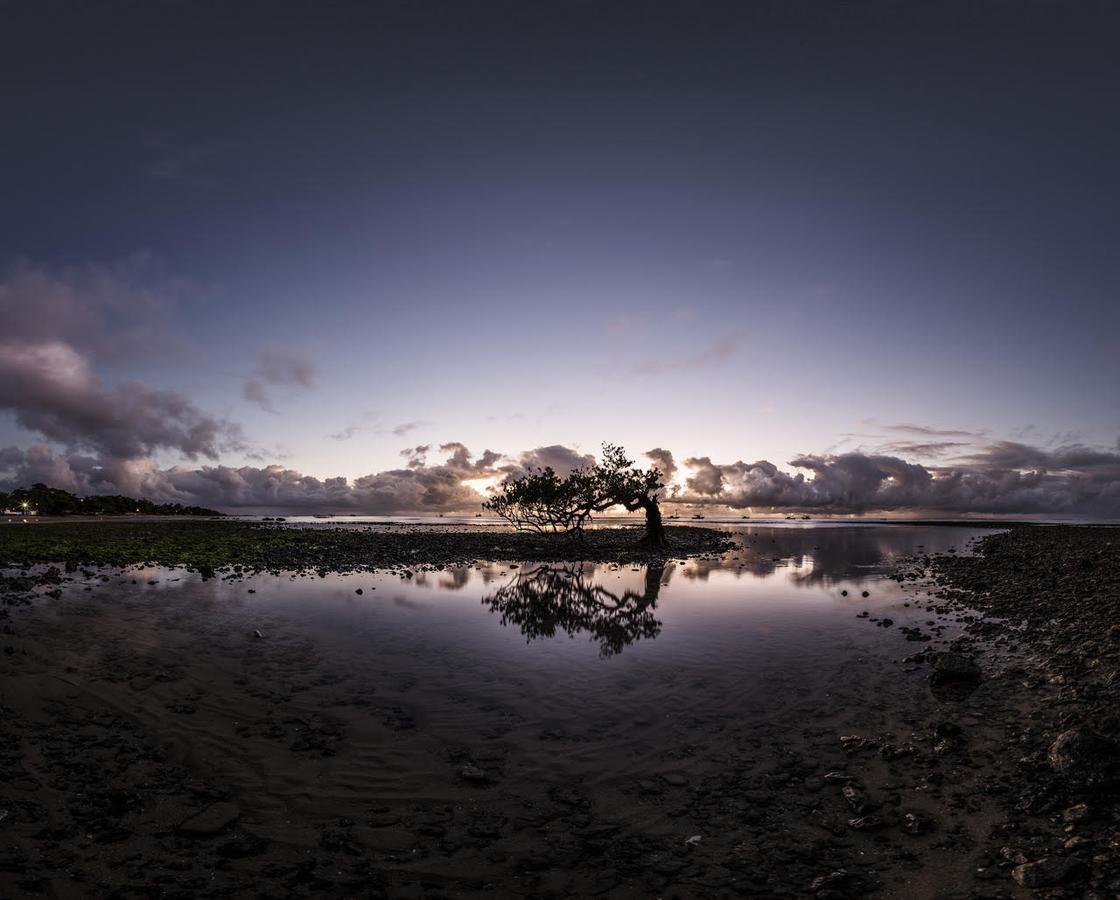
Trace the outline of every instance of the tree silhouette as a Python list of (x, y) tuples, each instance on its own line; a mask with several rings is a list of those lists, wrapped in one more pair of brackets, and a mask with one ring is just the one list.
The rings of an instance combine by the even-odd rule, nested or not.
[(642, 638), (652, 639), (660, 633), (662, 623), (654, 616), (664, 565), (647, 566), (642, 593), (627, 589), (620, 596), (588, 578), (580, 566), (542, 566), (518, 573), (512, 580), (482, 601), (494, 613), (500, 614), (502, 625), (517, 625), (529, 641), (564, 633), (571, 637), (585, 631), (599, 644), (601, 656), (610, 656), (621, 652), (624, 647)]
[(592, 466), (574, 469), (566, 478), (560, 478), (552, 468), (535, 469), (525, 474), (507, 479), (496, 494), (484, 504), (484, 508), (508, 520), (520, 530), (528, 530), (579, 533), (592, 515), (619, 505), (631, 512), (642, 509), (646, 516), (646, 531), (641, 543), (656, 548), (666, 547), (666, 537), (658, 501), (664, 488), (661, 471), (656, 468), (637, 469), (622, 447), (604, 443), (601, 461)]

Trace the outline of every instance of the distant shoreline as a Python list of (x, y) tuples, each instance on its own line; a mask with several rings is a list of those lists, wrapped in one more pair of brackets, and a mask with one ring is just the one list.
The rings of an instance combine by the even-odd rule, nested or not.
[[(219, 516), (126, 514), (120, 515), (40, 515), (24, 518), (20, 516), (0, 516), (0, 524), (19, 523), (25, 521), (29, 524), (151, 523), (277, 524), (289, 527), (345, 525), (404, 526), (420, 528), (497, 529), (508, 530), (512, 527), (506, 522), (492, 518), (478, 519), (467, 516), (426, 516), (414, 515), (385, 516), (354, 514), (320, 515), (294, 513), (285, 515), (225, 513)], [(743, 519), (713, 516), (702, 519), (682, 518), (665, 520), (672, 527), (722, 528), (759, 526), (794, 527), (843, 526), (848, 527), (896, 525), (930, 527), (966, 527), (1000, 529), (1024, 527), (1073, 527), (1120, 528), (1120, 521), (1065, 521), (1022, 519), (924, 518), (920, 519), (816, 517), (805, 520), (780, 517), (755, 517)], [(617, 516), (601, 516), (588, 526), (592, 530), (598, 528), (641, 527), (641, 517)]]

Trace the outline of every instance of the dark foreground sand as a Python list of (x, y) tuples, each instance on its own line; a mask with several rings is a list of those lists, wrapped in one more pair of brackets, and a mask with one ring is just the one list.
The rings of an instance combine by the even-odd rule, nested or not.
[[(1120, 838), (1114, 792), (1117, 666), (1120, 662), (1120, 532), (1105, 529), (1029, 528), (987, 537), (980, 556), (907, 559), (897, 575), (928, 619), (892, 633), (897, 651), (891, 658), (854, 660), (819, 687), (800, 687), (763, 719), (746, 709), (680, 716), (670, 723), (642, 714), (624, 740), (609, 716), (554, 728), (510, 701), (505, 690), (517, 673), (446, 660), (446, 676), (432, 679), (406, 648), (379, 647), (378, 679), (361, 681), (299, 631), (271, 631), (261, 640), (222, 627), (222, 610), (160, 603), (119, 569), (82, 564), (9, 570), (0, 588), (0, 896), (710, 897), (1011, 897), (1114, 897), (1120, 889)], [(948, 634), (960, 659), (926, 650)], [(683, 823), (702, 840), (682, 842), (671, 823)], [(899, 671), (930, 681), (916, 695)], [(633, 773), (617, 783), (598, 777), (613, 770)], [(435, 709), (443, 710), (438, 735), (428, 724)], [(625, 685), (620, 685), (619, 716), (626, 716)], [(868, 616), (868, 626), (892, 627), (882, 617)]]

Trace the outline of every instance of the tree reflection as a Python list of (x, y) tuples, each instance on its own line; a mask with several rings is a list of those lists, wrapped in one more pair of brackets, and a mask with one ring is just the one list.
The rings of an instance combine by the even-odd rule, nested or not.
[(620, 594), (612, 592), (586, 575), (582, 567), (542, 566), (520, 573), (504, 586), (481, 601), (491, 612), (500, 614), (502, 625), (517, 625), (529, 641), (539, 638), (554, 637), (559, 631), (571, 637), (585, 631), (599, 644), (601, 656), (610, 656), (621, 652), (624, 647), (642, 638), (652, 639), (660, 633), (661, 623), (654, 615), (664, 566), (652, 565), (645, 570), (643, 591), (625, 590)]

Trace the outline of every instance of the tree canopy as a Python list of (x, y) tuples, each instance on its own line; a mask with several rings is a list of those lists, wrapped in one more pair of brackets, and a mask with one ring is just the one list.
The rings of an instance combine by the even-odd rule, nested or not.
[(95, 495), (80, 497), (64, 490), (50, 487), (42, 483), (35, 483), (29, 488), (18, 488), (9, 493), (0, 491), (0, 511), (8, 509), (32, 512), (42, 515), (120, 515), (127, 514), (220, 516), (221, 512), (197, 506), (186, 506), (176, 503), (160, 504), (144, 499), (137, 499), (120, 495)]
[(485, 509), (504, 518), (520, 530), (563, 532), (579, 532), (594, 514), (619, 505), (631, 513), (641, 508), (646, 514), (646, 534), (643, 541), (655, 546), (664, 546), (665, 536), (659, 506), (659, 498), (664, 487), (662, 472), (656, 468), (638, 469), (620, 445), (604, 444), (600, 463), (575, 469), (562, 479), (551, 467), (533, 469), (521, 475), (508, 478), (484, 505)]

